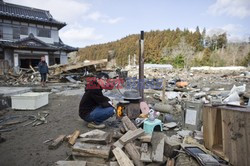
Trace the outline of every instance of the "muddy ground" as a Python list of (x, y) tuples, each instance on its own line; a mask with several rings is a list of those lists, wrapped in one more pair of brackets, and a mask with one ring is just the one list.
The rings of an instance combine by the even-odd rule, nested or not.
[[(73, 133), (77, 128), (82, 133), (91, 130), (86, 127), (86, 123), (78, 117), (78, 106), (81, 99), (82, 90), (75, 89), (75, 90), (59, 92), (58, 94), (52, 93), (49, 97), (49, 104), (35, 111), (18, 111), (10, 110), (3, 116), (24, 115), (37, 115), (38, 112), (47, 111), (50, 113), (47, 118), (47, 124), (43, 124), (39, 126), (33, 127), (31, 125), (23, 127), (22, 124), (16, 125), (18, 128), (9, 132), (3, 132), (1, 136), (7, 140), (0, 144), (0, 166), (44, 166), (51, 165), (59, 160), (65, 160), (71, 153), (71, 149), (65, 142), (56, 150), (48, 150), (48, 144), (44, 144), (43, 142), (49, 139), (55, 138), (62, 134), (68, 135)], [(197, 74), (197, 76), (188, 78), (181, 78), (188, 81), (192, 86), (197, 85), (197, 88), (201, 89), (204, 87), (210, 87), (212, 91), (221, 88), (225, 88), (225, 90), (230, 90), (233, 85), (241, 85), (246, 84), (246, 91), (250, 92), (250, 83), (249, 78), (239, 78), (237, 73), (236, 77), (232, 76), (218, 75)], [(105, 130), (108, 131), (118, 130), (117, 125), (110, 124)], [(151, 96), (149, 99), (145, 94), (147, 100), (152, 100), (151, 103), (155, 103)], [(108, 121), (109, 125), (115, 118)]]
[[(5, 116), (16, 115), (37, 115), (38, 112), (45, 111), (49, 111), (50, 115), (46, 118), (48, 122), (39, 126), (33, 127), (31, 125), (23, 127), (20, 123), (18, 129), (8, 132), (2, 133), (2, 137), (6, 139), (6, 141), (0, 144), (0, 165), (3, 166), (44, 166), (51, 165), (55, 162), (59, 160), (64, 160), (71, 154), (71, 150), (67, 144), (65, 143), (55, 150), (49, 150), (48, 145), (43, 143), (46, 140), (53, 138), (55, 138), (61, 134), (68, 135), (72, 133), (77, 129), (83, 133), (91, 129), (86, 128), (86, 123), (82, 121), (78, 115), (78, 106), (81, 98), (82, 97), (78, 95), (72, 96), (67, 96), (51, 94), (49, 98), (49, 104), (37, 110), (33, 111), (17, 111), (11, 110), (6, 113)], [(108, 126), (106, 130), (111, 130), (112, 128)]]

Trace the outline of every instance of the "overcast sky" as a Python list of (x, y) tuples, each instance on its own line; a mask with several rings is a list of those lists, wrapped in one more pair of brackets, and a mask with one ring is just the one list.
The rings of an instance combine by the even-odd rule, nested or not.
[(182, 29), (187, 28), (193, 31), (198, 25), (201, 31), (205, 26), (208, 34), (227, 32), (228, 34), (228, 38), (232, 41), (247, 40), (250, 35), (250, 0), (3, 0), (7, 2), (18, 4), (42, 9), (49, 10), (55, 19), (68, 23), (67, 26), (60, 30), (60, 36), (65, 43), (73, 46), (82, 47), (90, 45), (108, 42), (117, 40), (130, 34), (139, 34), (141, 30), (147, 31), (154, 30), (175, 29), (178, 27)]

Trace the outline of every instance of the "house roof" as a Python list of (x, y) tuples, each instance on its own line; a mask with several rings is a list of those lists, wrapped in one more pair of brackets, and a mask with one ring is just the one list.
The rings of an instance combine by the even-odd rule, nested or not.
[(59, 28), (60, 29), (66, 25), (66, 23), (57, 21), (58, 20), (54, 19), (50, 12), (45, 10), (28, 7), (14, 4), (4, 2), (1, 0), (0, 1), (0, 18), (4, 18), (9, 19), (20, 21), (20, 20), (25, 21), (43, 24), (48, 25), (53, 25)]
[(49, 44), (44, 42), (37, 38), (31, 33), (28, 37), (20, 39), (16, 41), (5, 41), (7, 40), (0, 41), (0, 47), (7, 48), (24, 49), (39, 50), (56, 51), (61, 51), (70, 52), (77, 51), (78, 49), (65, 44), (60, 40), (59, 43)]

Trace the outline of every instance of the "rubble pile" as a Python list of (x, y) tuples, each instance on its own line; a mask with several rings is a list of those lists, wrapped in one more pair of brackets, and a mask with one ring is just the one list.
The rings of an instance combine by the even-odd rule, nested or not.
[[(73, 64), (56, 65), (50, 66), (49, 65), (48, 82), (54, 83), (61, 82), (67, 82), (78, 83), (84, 81), (85, 76), (92, 76), (90, 72), (95, 72), (102, 69), (106, 66), (107, 60), (108, 59), (101, 59), (103, 60), (90, 61), (86, 61)], [(0, 81), (0, 85), (9, 86), (30, 85), (39, 85), (40, 83), (40, 74), (38, 71), (37, 67), (33, 68), (31, 65), (29, 69), (23, 68), (21, 68), (17, 71), (11, 70), (7, 73), (3, 75), (0, 75), (1, 80)]]
[[(188, 165), (199, 165), (199, 163), (216, 165), (227, 164), (227, 162), (222, 160), (218, 157), (209, 151), (190, 135), (178, 135), (168, 136), (162, 132), (154, 132), (150, 134), (145, 132), (143, 129), (135, 127), (137, 126), (126, 116), (121, 119), (120, 131), (105, 132), (101, 130), (97, 129), (81, 134), (77, 129), (73, 134), (68, 136), (62, 135), (55, 139), (48, 145), (49, 149), (56, 149), (63, 141), (68, 142), (68, 144), (72, 146), (72, 155), (65, 161), (57, 161), (54, 165), (70, 165), (74, 164), (81, 165), (103, 165), (101, 166), (110, 165), (130, 166), (137, 165), (135, 166), (154, 165), (166, 165), (170, 166), (177, 165), (181, 166)], [(199, 158), (195, 158), (195, 155), (190, 155), (191, 150), (201, 151)], [(209, 158), (209, 160), (205, 159)]]

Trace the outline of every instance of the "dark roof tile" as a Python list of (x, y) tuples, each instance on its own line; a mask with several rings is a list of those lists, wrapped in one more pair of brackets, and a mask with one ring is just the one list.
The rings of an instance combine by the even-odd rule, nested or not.
[(61, 28), (66, 25), (66, 23), (55, 20), (50, 13), (50, 12), (45, 10), (28, 7), (14, 4), (4, 2), (0, 1), (0, 17), (9, 17), (18, 19), (19, 18), (31, 21), (37, 21), (43, 23), (48, 23), (57, 25)]

